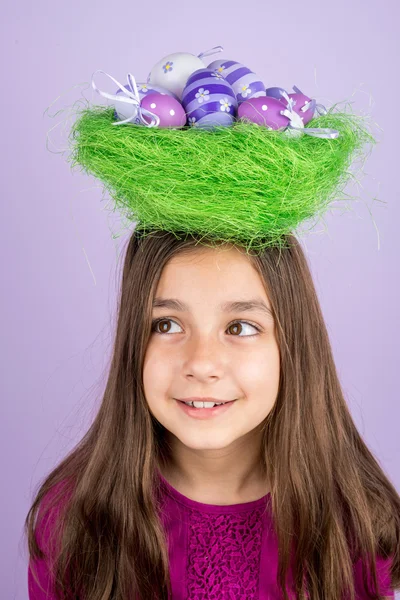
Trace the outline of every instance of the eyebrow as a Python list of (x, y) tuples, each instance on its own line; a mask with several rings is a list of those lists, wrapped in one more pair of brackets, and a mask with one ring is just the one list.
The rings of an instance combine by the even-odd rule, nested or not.
[[(263, 300), (259, 299), (250, 299), (248, 300), (228, 301), (219, 305), (219, 309), (224, 312), (259, 312), (267, 314), (269, 317), (273, 318), (271, 309), (267, 306)], [(166, 298), (156, 297), (153, 302), (153, 308), (166, 308), (182, 312), (189, 312), (190, 310), (189, 306), (185, 303), (179, 300), (172, 298)]]

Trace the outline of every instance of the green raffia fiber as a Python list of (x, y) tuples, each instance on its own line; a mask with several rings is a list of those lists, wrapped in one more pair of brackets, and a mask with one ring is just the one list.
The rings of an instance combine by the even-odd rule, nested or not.
[(219, 126), (210, 131), (190, 126), (182, 129), (152, 128), (135, 125), (112, 125), (114, 108), (93, 106), (80, 111), (69, 135), (71, 148), (70, 161), (101, 181), (115, 203), (115, 207), (130, 220), (137, 221), (136, 229), (144, 235), (154, 229), (203, 235), (208, 238), (240, 243), (246, 247), (260, 250), (270, 245), (280, 245), (282, 236), (291, 232), (304, 220), (321, 216), (344, 188), (351, 174), (348, 170), (353, 160), (360, 157), (367, 142), (376, 143), (363, 122), (365, 118), (346, 112), (334, 112), (334, 107), (326, 114), (313, 119), (307, 126), (332, 128), (341, 132), (337, 139), (324, 139), (303, 135), (296, 137), (247, 122), (236, 121), (232, 127)]

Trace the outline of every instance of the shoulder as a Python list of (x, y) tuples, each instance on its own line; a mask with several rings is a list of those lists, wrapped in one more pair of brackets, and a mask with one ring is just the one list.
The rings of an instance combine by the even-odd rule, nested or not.
[(55, 485), (46, 492), (39, 504), (35, 526), (34, 530), (37, 543), (44, 556), (43, 558), (37, 558), (29, 557), (28, 572), (28, 591), (30, 600), (56, 600), (54, 593), (54, 563), (59, 547), (59, 539), (58, 534), (59, 530), (57, 525), (59, 516), (70, 494), (67, 480), (63, 480)]
[[(391, 585), (391, 577), (390, 572), (393, 560), (393, 555), (385, 558), (377, 554), (375, 558), (376, 562), (376, 567), (377, 581), (379, 588), (379, 593), (386, 599), (392, 600), (394, 597), (394, 592)], [(358, 559), (354, 565), (355, 583), (356, 589), (361, 598), (367, 597), (365, 595), (363, 580), (363, 568), (364, 564), (361, 558)], [(372, 573), (366, 573), (369, 586), (372, 586)]]
[(43, 497), (39, 505), (35, 527), (35, 534), (37, 542), (41, 550), (45, 552), (50, 551), (49, 545), (51, 536), (58, 521), (60, 515), (70, 495), (68, 480), (63, 480), (53, 486)]

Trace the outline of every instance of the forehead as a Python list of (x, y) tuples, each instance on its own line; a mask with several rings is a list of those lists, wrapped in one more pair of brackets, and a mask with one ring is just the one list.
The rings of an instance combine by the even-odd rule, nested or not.
[(201, 299), (211, 302), (213, 298), (216, 304), (228, 299), (244, 299), (256, 296), (268, 300), (264, 284), (250, 257), (243, 251), (233, 246), (223, 246), (225, 247), (192, 249), (189, 253), (177, 254), (166, 264), (162, 272), (156, 293), (157, 296), (170, 296), (186, 298), (188, 303), (192, 300)]
[(233, 246), (220, 246), (222, 247), (212, 248), (205, 247), (192, 249), (187, 253), (182, 253), (172, 257), (163, 269), (163, 274), (165, 279), (173, 274), (182, 274), (190, 272), (195, 273), (207, 272), (211, 276), (218, 274), (228, 275), (232, 271), (251, 274), (256, 271), (249, 258), (244, 252)]

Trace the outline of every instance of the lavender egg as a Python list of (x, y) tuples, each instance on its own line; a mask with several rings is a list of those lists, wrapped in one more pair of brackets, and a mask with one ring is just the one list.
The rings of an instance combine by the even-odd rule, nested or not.
[(273, 129), (277, 130), (288, 126), (290, 122), (288, 118), (280, 113), (286, 109), (282, 102), (275, 98), (271, 97), (258, 97), (247, 100), (240, 105), (238, 109), (238, 120), (248, 120), (260, 125), (266, 126), (269, 129)]
[[(146, 109), (160, 118), (159, 128), (183, 128), (186, 124), (186, 114), (183, 107), (179, 101), (172, 97), (166, 94), (156, 93), (146, 94), (141, 103), (141, 107)], [(143, 116), (146, 122), (150, 123), (151, 118), (145, 114)]]
[[(114, 114), (114, 118), (118, 120), (124, 120), (137, 114), (137, 105), (115, 100), (114, 105), (115, 109)], [(175, 94), (166, 89), (159, 86), (151, 86), (147, 83), (137, 83), (137, 88), (140, 100), (142, 100), (147, 94), (155, 92), (166, 94), (178, 99)], [(118, 89), (115, 94), (124, 96), (123, 90)], [(129, 91), (133, 91), (128, 83), (124, 87)], [(135, 122), (140, 122), (137, 118)]]
[(182, 104), (186, 111), (187, 115), (188, 125), (194, 126), (202, 128), (211, 129), (215, 126), (231, 126), (235, 119), (238, 105), (235, 92), (230, 84), (221, 76), (210, 69), (206, 68), (202, 68), (194, 72), (188, 79), (182, 95)]
[(232, 87), (236, 95), (238, 105), (248, 99), (262, 96), (266, 96), (265, 88), (264, 84), (255, 73), (240, 63), (230, 60), (223, 60), (219, 59), (212, 62), (208, 65), (208, 69), (210, 69), (221, 75)]
[(271, 87), (266, 89), (266, 95), (269, 97), (273, 97), (279, 100), (283, 99), (282, 98), (282, 93), (286, 93), (287, 94), (286, 90), (284, 88), (276, 87)]
[[(292, 93), (288, 94), (289, 98), (293, 99), (294, 102), (292, 110), (297, 113), (300, 117), (304, 125), (305, 125), (313, 118), (315, 110), (316, 101), (311, 99), (302, 93)], [(282, 97), (281, 101), (287, 108), (288, 104), (286, 99)]]

